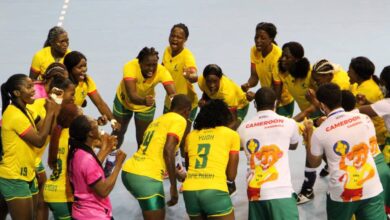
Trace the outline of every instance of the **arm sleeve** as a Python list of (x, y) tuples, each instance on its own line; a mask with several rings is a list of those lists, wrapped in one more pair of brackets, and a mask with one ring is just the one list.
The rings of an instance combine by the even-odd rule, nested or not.
[(33, 129), (33, 126), (28, 118), (21, 112), (16, 113), (18, 114), (13, 114), (13, 120), (11, 120), (15, 123), (12, 123), (12, 129), (16, 131), (17, 134), (21, 137), (23, 137), (29, 130)]
[(311, 141), (311, 152), (313, 156), (319, 156), (323, 155), (323, 148), (318, 137), (318, 133), (314, 131), (314, 133), (313, 134), (310, 143)]
[(136, 68), (136, 64), (135, 62), (131, 62), (126, 64), (125, 65), (123, 68), (123, 79), (126, 80), (135, 80), (136, 78), (136, 71), (140, 71)]
[(290, 140), (290, 144), (294, 144), (298, 143), (300, 137), (299, 133), (299, 129), (296, 122), (294, 121), (292, 121), (292, 135)]
[(198, 79), (198, 85), (201, 91), (204, 92), (205, 90), (205, 81), (203, 75), (200, 75)]
[(82, 169), (82, 173), (87, 185), (91, 186), (93, 185), (101, 179), (103, 178), (103, 172), (102, 172), (100, 167), (95, 158), (91, 157), (93, 156), (89, 154), (86, 154), (85, 159), (84, 157), (80, 167)]
[(167, 69), (163, 66), (159, 64), (158, 65), (157, 72), (159, 79), (160, 82), (164, 85), (173, 84), (173, 80), (171, 75)]
[(40, 74), (42, 74), (40, 70), (41, 60), (41, 59), (38, 53), (36, 53), (33, 57), (31, 65), (31, 67), (30, 67), (33, 72)]
[(230, 153), (239, 153), (240, 147), (240, 137), (237, 132), (233, 131), (232, 130), (233, 134), (231, 136), (232, 138), (230, 150)]
[[(178, 143), (180, 142), (183, 136), (184, 132), (186, 128), (187, 122), (183, 119), (184, 120), (180, 120), (183, 118), (179, 118), (181, 119), (172, 120), (172, 122), (167, 133), (167, 135), (170, 135), (176, 137), (178, 141)], [(180, 117), (179, 115), (178, 117)]]
[(378, 116), (383, 117), (385, 115), (389, 115), (390, 113), (390, 99), (386, 99), (388, 98), (381, 100), (372, 104), (371, 105), (372, 108)]
[(196, 63), (195, 58), (191, 52), (189, 51), (187, 51), (185, 58), (185, 66), (186, 68), (190, 68), (191, 67), (196, 69), (197, 71), (197, 67)]
[(88, 94), (89, 95), (97, 91), (96, 83), (94, 81), (90, 76), (87, 76), (88, 88), (87, 92)]

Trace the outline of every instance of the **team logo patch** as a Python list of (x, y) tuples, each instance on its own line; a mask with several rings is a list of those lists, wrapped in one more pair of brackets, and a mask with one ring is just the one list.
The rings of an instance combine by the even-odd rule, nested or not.
[(251, 139), (249, 140), (248, 140), (246, 144), (246, 149), (247, 147), (248, 152), (252, 154), (257, 152), (259, 150), (260, 146), (260, 144), (258, 140), (256, 139)]
[(339, 156), (345, 156), (349, 151), (350, 147), (349, 143), (343, 140), (339, 140), (341, 141), (336, 142), (333, 147), (334, 152)]

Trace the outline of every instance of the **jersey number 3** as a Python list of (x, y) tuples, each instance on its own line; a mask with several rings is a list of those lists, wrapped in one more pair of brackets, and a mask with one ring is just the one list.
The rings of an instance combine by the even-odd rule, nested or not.
[(196, 158), (195, 169), (202, 169), (206, 167), (207, 165), (208, 160), (208, 156), (210, 149), (210, 144), (200, 144), (199, 143), (197, 153), (198, 151), (198, 157)]

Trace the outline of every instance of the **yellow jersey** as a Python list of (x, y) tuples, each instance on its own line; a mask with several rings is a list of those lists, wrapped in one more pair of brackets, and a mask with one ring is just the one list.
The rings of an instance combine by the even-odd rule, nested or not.
[[(374, 103), (384, 98), (383, 94), (376, 82), (372, 79), (370, 79), (363, 82), (359, 85), (355, 84), (351, 85), (351, 91), (355, 96), (359, 94), (363, 94), (370, 103)], [(381, 145), (385, 144), (385, 138), (387, 130), (385, 126), (384, 119), (378, 116), (377, 116), (371, 118), (373, 123), (375, 127), (378, 144)], [(359, 105), (356, 106), (359, 107)]]
[(218, 91), (214, 94), (212, 94), (206, 85), (206, 82), (203, 76), (199, 76), (198, 81), (199, 88), (200, 88), (202, 92), (206, 93), (209, 98), (212, 99), (220, 99), (224, 101), (228, 106), (230, 110), (242, 109), (250, 103), (246, 100), (246, 95), (238, 85), (224, 75), (223, 74), (220, 80), (220, 86)]
[[(192, 83), (187, 80), (183, 75), (186, 68), (193, 68), (197, 69), (195, 59), (193, 55), (189, 49), (185, 48), (178, 54), (172, 58), (172, 51), (169, 45), (165, 50), (163, 57), (162, 64), (170, 73), (172, 77), (175, 86), (176, 94), (184, 94), (188, 96), (192, 102), (192, 108), (196, 108), (198, 103), (198, 98)], [(165, 107), (169, 109), (171, 102), (168, 96), (166, 94), (165, 101)]]
[(240, 138), (237, 132), (223, 126), (219, 127), (199, 130), (194, 130), (190, 132), (186, 139), (185, 146), (185, 151), (188, 155), (189, 161), (189, 166), (187, 176), (183, 184), (183, 190), (187, 191), (211, 189), (219, 190), (227, 192), (228, 190), (226, 182), (227, 181), (226, 170), (229, 159), (229, 153), (238, 153), (240, 148)]
[(340, 67), (341, 66), (335, 65), (335, 70), (332, 81), (330, 82), (337, 84), (340, 88), (342, 90), (349, 90), (350, 88), (350, 79), (347, 72)]
[(93, 79), (88, 75), (86, 77), (87, 81), (80, 81), (76, 87), (75, 90), (75, 104), (79, 106), (81, 106), (86, 98), (88, 96), (98, 91), (95, 83)]
[(69, 128), (62, 129), (59, 141), (57, 159), (57, 170), (53, 172), (48, 180), (46, 181), (43, 192), (45, 202), (52, 203), (59, 202), (63, 203), (68, 202), (73, 202), (73, 194), (67, 174), (67, 158), (69, 150), (68, 144), (69, 136)]
[(0, 177), (7, 179), (14, 179), (26, 181), (32, 181), (35, 177), (35, 157), (34, 146), (24, 141), (22, 138), (26, 133), (32, 129), (36, 130), (36, 126), (34, 122), (35, 115), (32, 110), (26, 109), (27, 113), (27, 116), (18, 108), (11, 103), (4, 112), (2, 120), (1, 139), (3, 147), (3, 156), (0, 162)]
[[(29, 109), (33, 110), (36, 115), (40, 117), (40, 121), (42, 121), (45, 119), (46, 115), (45, 102), (46, 104), (46, 98), (37, 98), (39, 99), (35, 99), (34, 103), (30, 105), (27, 105)], [(48, 134), (48, 137), (47, 137), (44, 145), (40, 148), (34, 147), (33, 149), (36, 155), (35, 164), (36, 167), (38, 167), (42, 160), (42, 157), (45, 150), (50, 140), (50, 136)]]
[(286, 85), (287, 88), (289, 92), (297, 103), (301, 111), (302, 111), (310, 107), (311, 103), (305, 97), (307, 92), (309, 88), (313, 87), (313, 83), (311, 79), (311, 69), (310, 69), (305, 79), (296, 79), (289, 73), (283, 74), (279, 74), (281, 79), (282, 79), (283, 84)]
[(136, 153), (129, 159), (125, 163), (123, 167), (124, 171), (138, 175), (149, 177), (159, 181), (163, 181), (163, 176), (166, 170), (165, 161), (163, 155), (164, 147), (166, 142), (167, 136), (173, 136), (177, 138), (177, 145), (175, 151), (175, 153), (178, 149), (179, 144), (183, 136), (187, 123), (186, 119), (177, 113), (169, 112), (159, 117), (150, 124), (144, 134), (142, 144)]
[[(251, 65), (255, 67), (258, 78), (260, 82), (261, 87), (273, 87), (273, 84), (281, 84), (281, 80), (279, 76), (278, 62), (282, 54), (282, 50), (276, 44), (272, 44), (273, 47), (271, 52), (265, 57), (262, 56), (262, 53), (257, 50), (256, 46), (252, 46), (250, 54)], [(286, 105), (293, 101), (293, 97), (289, 93), (286, 86), (282, 84), (282, 90), (280, 107)]]
[[(33, 57), (31, 65), (31, 70), (36, 73), (39, 74), (38, 79), (38, 80), (42, 80), (42, 76), (45, 72), (48, 66), (53, 63), (56, 62), (63, 63), (64, 59), (65, 56), (58, 60), (57, 59), (56, 61), (51, 52), (51, 47), (50, 46), (46, 47), (45, 47), (37, 52)], [(65, 55), (71, 52), (68, 48), (65, 54)]]
[(138, 59), (134, 59), (125, 64), (123, 71), (123, 78), (118, 87), (116, 93), (117, 98), (119, 99), (120, 103), (128, 109), (135, 112), (143, 112), (147, 111), (153, 107), (142, 105), (138, 105), (132, 103), (126, 90), (124, 80), (134, 80), (136, 83), (137, 94), (141, 97), (145, 97), (149, 95), (155, 96), (154, 88), (158, 83), (162, 83), (164, 85), (173, 84), (173, 80), (170, 74), (165, 67), (159, 64), (158, 65), (156, 72), (153, 77), (145, 79), (142, 74)]

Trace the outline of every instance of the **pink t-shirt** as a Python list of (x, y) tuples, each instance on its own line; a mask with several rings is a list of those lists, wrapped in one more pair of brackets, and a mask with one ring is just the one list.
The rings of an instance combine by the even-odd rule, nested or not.
[(71, 163), (71, 170), (70, 179), (74, 187), (74, 196), (75, 200), (72, 206), (72, 217), (78, 220), (88, 219), (89, 220), (111, 219), (112, 215), (112, 208), (110, 200), (108, 196), (106, 198), (102, 198), (95, 194), (91, 186), (98, 181), (105, 178), (103, 169), (99, 165), (94, 157), (89, 153), (83, 150), (78, 149), (75, 153), (74, 157)]
[(35, 94), (33, 98), (35, 99), (42, 98), (46, 98), (48, 97), (47, 92), (46, 92), (44, 83), (41, 81), (34, 81), (34, 84)]

